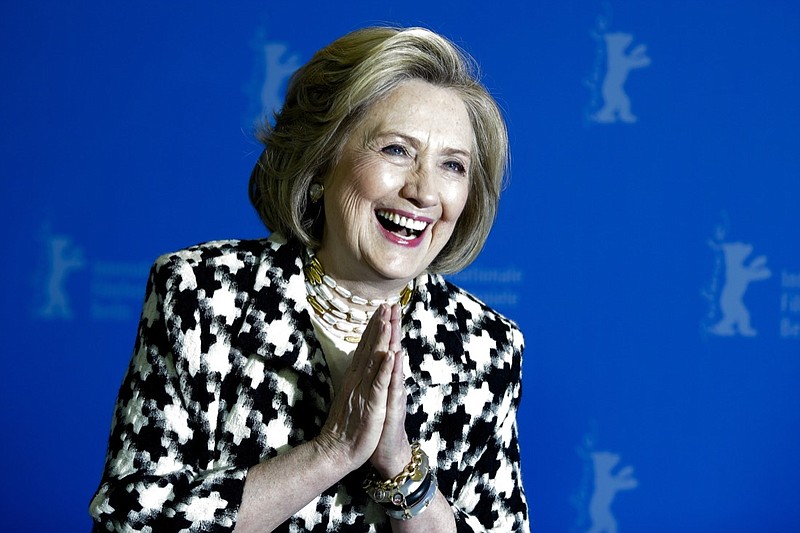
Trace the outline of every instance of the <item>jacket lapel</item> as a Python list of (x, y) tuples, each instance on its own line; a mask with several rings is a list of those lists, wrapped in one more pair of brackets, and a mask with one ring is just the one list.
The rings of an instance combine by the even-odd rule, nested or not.
[(416, 288), (409, 312), (404, 316), (403, 327), (403, 346), (408, 354), (408, 366), (405, 370), (407, 390), (412, 391), (417, 388), (434, 386), (461, 381), (458, 370), (464, 354), (462, 336), (458, 322), (454, 319), (456, 301), (451, 298), (443, 277), (433, 274), (423, 274), (416, 279)]
[(252, 296), (246, 306), (242, 327), (237, 336), (238, 343), (245, 353), (255, 353), (264, 359), (265, 367), (277, 371), (294, 370), (297, 375), (297, 386), (302, 390), (317, 390), (324, 398), (326, 404), (330, 403), (330, 374), (320, 346), (314, 335), (310, 319), (302, 268), (302, 256), (299, 246), (293, 242), (289, 243), (279, 235), (273, 234), (268, 241), (254, 279)]

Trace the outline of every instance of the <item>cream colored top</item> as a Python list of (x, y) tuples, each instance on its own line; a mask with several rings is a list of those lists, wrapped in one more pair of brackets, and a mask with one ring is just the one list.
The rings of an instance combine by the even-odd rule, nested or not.
[(312, 312), (310, 315), (315, 334), (320, 343), (330, 370), (334, 391), (334, 396), (340, 390), (345, 373), (351, 362), (356, 345), (347, 341), (340, 337), (330, 332), (326, 324), (317, 314)]

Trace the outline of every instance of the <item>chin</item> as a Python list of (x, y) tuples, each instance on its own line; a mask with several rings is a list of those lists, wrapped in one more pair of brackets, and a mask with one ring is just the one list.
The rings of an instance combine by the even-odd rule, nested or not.
[(386, 280), (399, 280), (408, 281), (414, 278), (427, 268), (427, 264), (423, 264), (411, 258), (406, 254), (398, 254), (391, 260), (387, 262), (385, 256), (382, 257), (383, 260), (373, 262), (371, 266), (374, 271), (382, 278)]

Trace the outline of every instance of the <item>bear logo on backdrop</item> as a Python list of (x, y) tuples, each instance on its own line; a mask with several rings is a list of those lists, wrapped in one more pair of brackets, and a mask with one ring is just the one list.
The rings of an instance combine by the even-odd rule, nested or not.
[(629, 33), (608, 31), (611, 18), (610, 7), (605, 3), (606, 13), (597, 17), (594, 29), (590, 32), (596, 43), (595, 63), (592, 74), (586, 83), (593, 95), (589, 106), (588, 119), (593, 122), (609, 124), (618, 122), (633, 123), (638, 120), (631, 110), (631, 100), (625, 89), (625, 84), (631, 71), (646, 67), (652, 63), (645, 44), (638, 44), (630, 48), (635, 38)]
[(704, 294), (710, 305), (705, 327), (706, 332), (716, 336), (733, 336), (738, 335), (748, 337), (756, 336), (758, 332), (752, 324), (751, 315), (744, 301), (745, 294), (752, 283), (770, 278), (772, 274), (767, 265), (767, 258), (761, 254), (751, 259), (754, 247), (749, 243), (727, 240), (725, 226), (717, 226), (714, 237), (707, 242), (715, 255), (715, 267), (711, 282)]
[(302, 64), (299, 55), (290, 52), (290, 46), (285, 43), (268, 40), (265, 32), (262, 28), (257, 34), (251, 46), (255, 57), (255, 69), (251, 82), (244, 88), (251, 100), (250, 113), (247, 118), (248, 126), (252, 124), (254, 118), (258, 122), (264, 119), (272, 121), (274, 113), (280, 110), (284, 97), (286, 85), (290, 77)]
[(286, 55), (288, 48), (284, 43), (264, 43), (263, 48), (263, 57), (265, 69), (265, 73), (260, 95), (261, 106), (265, 116), (270, 116), (281, 108), (283, 98), (283, 88), (286, 81), (301, 65), (297, 55)]
[(584, 463), (584, 472), (580, 489), (571, 499), (578, 512), (577, 523), (570, 529), (570, 533), (616, 533), (618, 526), (617, 520), (612, 511), (611, 506), (619, 492), (637, 488), (638, 480), (633, 476), (634, 468), (629, 465), (617, 469), (621, 459), (619, 454), (611, 451), (595, 449), (595, 438), (593, 433), (585, 436), (582, 446), (578, 447), (577, 451)]
[[(32, 281), (35, 288), (33, 316), (38, 319), (55, 320), (85, 319), (88, 315), (91, 319), (104, 321), (113, 320), (127, 321), (136, 319), (140, 310), (150, 261), (130, 261), (90, 259), (85, 248), (77, 245), (74, 238), (62, 232), (53, 232), (46, 222), (40, 234), (40, 250)], [(77, 294), (78, 310), (73, 305), (73, 298)], [(80, 276), (74, 275), (82, 271)]]
[(594, 488), (589, 504), (589, 516), (591, 520), (591, 526), (587, 533), (613, 533), (617, 531), (617, 522), (611, 510), (611, 504), (619, 491), (635, 489), (638, 485), (638, 480), (633, 477), (633, 466), (626, 466), (614, 471), (621, 458), (618, 454), (606, 451), (591, 452), (594, 475)]
[(86, 262), (83, 250), (74, 244), (71, 237), (52, 233), (48, 226), (43, 231), (43, 236), (46, 268), (43, 283), (39, 283), (43, 290), (41, 292), (43, 302), (35, 312), (38, 317), (48, 319), (72, 319), (74, 315), (66, 285), (68, 276), (75, 271), (82, 269), (86, 266)]
[(631, 70), (645, 67), (650, 64), (650, 59), (646, 54), (646, 46), (642, 44), (637, 45), (630, 52), (626, 51), (633, 40), (632, 34), (617, 32), (603, 35), (606, 46), (606, 72), (601, 87), (601, 92), (603, 99), (603, 107), (592, 117), (596, 122), (611, 123), (619, 121), (629, 123), (637, 122), (637, 118), (631, 111), (630, 99), (624, 89), (624, 85)]
[(753, 250), (752, 244), (737, 242), (727, 242), (717, 243), (712, 241), (710, 245), (723, 254), (725, 269), (725, 282), (720, 293), (718, 303), (722, 315), (719, 321), (710, 328), (711, 333), (722, 336), (731, 336), (737, 334), (744, 336), (754, 336), (758, 333), (751, 325), (750, 314), (743, 300), (744, 295), (751, 282), (767, 279), (771, 276), (771, 272), (766, 266), (766, 257), (762, 255), (748, 262), (747, 261)]

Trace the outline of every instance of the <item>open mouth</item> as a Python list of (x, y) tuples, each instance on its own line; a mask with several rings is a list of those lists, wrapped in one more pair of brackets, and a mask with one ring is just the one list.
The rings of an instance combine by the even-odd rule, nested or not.
[(408, 239), (415, 239), (419, 237), (429, 225), (429, 222), (411, 219), (392, 212), (381, 210), (376, 211), (379, 222), (386, 230), (403, 238)]

